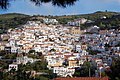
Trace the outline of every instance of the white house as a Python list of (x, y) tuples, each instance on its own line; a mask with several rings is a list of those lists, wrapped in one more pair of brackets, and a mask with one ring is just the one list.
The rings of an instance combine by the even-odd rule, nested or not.
[(17, 64), (27, 64), (28, 62), (33, 63), (35, 60), (33, 58), (29, 58), (26, 56), (22, 56), (24, 57), (17, 57), (16, 61), (17, 59)]
[(44, 23), (49, 24), (58, 24), (58, 21), (55, 19), (51, 19), (45, 18), (43, 19)]
[(15, 69), (17, 71), (18, 69), (18, 65), (16, 64), (9, 64), (9, 68), (8, 71), (13, 70), (11, 69)]
[(71, 76), (72, 78), (73, 73), (74, 75), (75, 69), (74, 68), (66, 67), (67, 68), (63, 67), (54, 67), (53, 69), (53, 73), (55, 73), (59, 76), (64, 77)]

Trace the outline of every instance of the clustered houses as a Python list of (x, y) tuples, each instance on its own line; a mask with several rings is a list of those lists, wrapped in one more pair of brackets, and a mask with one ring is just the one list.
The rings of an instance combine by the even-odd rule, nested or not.
[(110, 66), (112, 62), (112, 58), (115, 57), (120, 56), (120, 31), (118, 30), (114, 30), (114, 29), (112, 30), (101, 30), (96, 34), (97, 33), (93, 34), (84, 34), (80, 35), (80, 40), (81, 44), (85, 44), (88, 45), (88, 50), (92, 50), (93, 51), (97, 53), (94, 55), (92, 55), (92, 61), (99, 71), (110, 70), (110, 69), (109, 65)]
[[(59, 76), (64, 77), (71, 76), (74, 74), (75, 70), (76, 67), (80, 67), (87, 61), (91, 62), (96, 68), (98, 71), (98, 73), (108, 69), (112, 62), (112, 57), (120, 56), (120, 35), (119, 31), (111, 30), (98, 30), (98, 33), (88, 34), (81, 34), (80, 29), (79, 27), (72, 27), (66, 26), (68, 27), (64, 27), (61, 25), (57, 25), (47, 24), (47, 25), (42, 23), (38, 21), (27, 21), (29, 22), (21, 27), (23, 28), (18, 28), (11, 30), (8, 31), (9, 36), (8, 41), (8, 43), (4, 43), (0, 42), (0, 45), (5, 45), (5, 47), (1, 47), (1, 49), (5, 48), (5, 51), (12, 53), (17, 53), (19, 54), (23, 52), (25, 53), (29, 53), (32, 50), (36, 51), (32, 54), (34, 54), (37, 52), (39, 52), (43, 54), (45, 59), (49, 65), (46, 66)], [(26, 56), (18, 56), (17, 59), (17, 64), (25, 64), (28, 62), (33, 62), (37, 60), (35, 60)], [(88, 54), (90, 53), (89, 50), (97, 51), (98, 53), (95, 55)], [(97, 27), (95, 26), (94, 26), (95, 28)]]
[(16, 64), (22, 64), (26, 65), (29, 61), (29, 63), (33, 63), (37, 61), (41, 61), (41, 59), (36, 59), (30, 58), (27, 56), (23, 56), (22, 54), (18, 54), (16, 60)]
[(82, 52), (80, 53), (74, 53), (70, 52), (72, 53), (63, 53), (65, 54), (59, 53), (49, 53), (49, 54), (45, 56), (46, 61), (47, 59), (48, 65), (47, 67), (50, 69), (53, 69), (53, 72), (56, 73), (58, 73), (56, 74), (63, 77), (72, 76), (74, 74), (75, 70), (76, 67), (80, 67), (81, 64), (82, 66), (84, 62), (87, 61), (88, 56), (84, 55), (80, 56), (80, 54), (82, 54)]
[(87, 23), (87, 19), (83, 18), (79, 18), (81, 19), (77, 19), (73, 21), (68, 22), (67, 25), (72, 26), (80, 26), (80, 25), (85, 23), (86, 21)]
[(16, 61), (11, 64), (9, 64), (8, 72), (9, 71), (13, 69), (15, 69), (17, 72), (18, 68), (18, 65), (21, 64), (26, 65), (28, 63), (33, 63), (37, 61), (41, 61), (41, 59), (36, 59), (30, 58), (27, 56), (23, 56), (23, 54), (18, 54), (16, 58)]
[(44, 18), (43, 21), (45, 24), (58, 24), (58, 21), (55, 19)]
[(53, 73), (57, 73), (57, 75), (65, 77), (69, 75), (71, 78), (73, 74), (74, 74), (75, 70), (74, 68), (65, 67), (67, 68), (63, 67), (54, 67), (54, 69)]
[[(47, 67), (54, 70), (54, 73), (57, 73), (57, 75), (66, 77), (67, 75), (71, 76), (73, 75), (75, 71), (75, 67), (77, 67), (81, 64), (83, 64), (86, 59), (86, 57), (80, 58), (80, 56), (84, 56), (88, 54), (89, 53), (85, 51), (86, 47), (83, 48), (84, 45), (81, 46), (80, 42), (79, 44), (79, 39), (80, 29), (78, 28), (68, 27), (64, 27), (60, 25), (51, 25), (53, 24), (48, 25), (41, 23), (38, 21), (29, 21), (24, 25), (23, 24), (22, 28), (18, 28), (11, 30), (8, 31), (9, 37), (8, 42), (5, 46), (5, 50), (9, 53), (19, 53), (17, 54), (24, 53), (28, 53), (31, 51), (29, 50), (34, 50), (36, 52), (40, 52), (44, 55), (47, 62), (48, 62), (48, 66)], [(17, 60), (17, 64), (25, 64), (28, 62), (33, 62), (35, 61), (31, 58), (26, 57), (28, 56), (18, 56), (16, 62)], [(72, 33), (71, 30), (74, 30), (75, 34)], [(80, 47), (75, 47), (78, 46)], [(33, 54), (35, 54), (34, 52)], [(58, 72), (59, 70), (59, 74)], [(77, 50), (79, 51), (76, 51)]]

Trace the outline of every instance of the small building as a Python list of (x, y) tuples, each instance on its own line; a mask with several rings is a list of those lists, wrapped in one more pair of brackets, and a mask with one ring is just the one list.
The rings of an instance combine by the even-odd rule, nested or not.
[(16, 64), (9, 64), (9, 68), (8, 71), (13, 70), (11, 69), (15, 69), (17, 71), (18, 69), (18, 65)]
[(43, 21), (45, 24), (58, 24), (58, 21), (56, 19), (52, 19), (44, 18)]
[(71, 76), (72, 78), (73, 73), (74, 75), (75, 69), (74, 68), (66, 67), (67, 68), (63, 67), (54, 67), (53, 69), (53, 73), (55, 73), (59, 76), (64, 77)]
[(101, 29), (99, 27), (95, 25), (95, 26), (89, 28), (87, 32), (94, 33), (99, 33), (99, 29)]
[(78, 67), (79, 63), (79, 61), (75, 60), (69, 60), (68, 63), (70, 67)]
[(3, 34), (0, 36), (3, 41), (6, 41), (11, 37), (7, 34)]
[(73, 27), (70, 29), (70, 33), (73, 34), (81, 34), (80, 27)]
[(80, 26), (80, 25), (85, 23), (86, 21), (87, 23), (87, 19), (83, 18), (79, 19), (76, 19), (73, 21), (68, 22), (67, 25), (72, 26)]
[(6, 47), (4, 48), (6, 53), (11, 53), (11, 47)]
[(28, 62), (33, 63), (35, 60), (33, 58), (29, 58), (26, 56), (22, 56), (24, 57), (18, 57), (16, 58), (17, 62), (17, 64), (27, 64)]

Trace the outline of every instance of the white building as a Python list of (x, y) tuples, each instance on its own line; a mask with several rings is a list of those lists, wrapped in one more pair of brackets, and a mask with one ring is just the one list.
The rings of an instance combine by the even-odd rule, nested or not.
[(67, 24), (71, 26), (80, 26), (80, 25), (85, 23), (86, 21), (87, 23), (87, 19), (83, 18), (79, 19), (77, 19), (73, 21), (68, 22)]
[(43, 19), (44, 23), (49, 24), (58, 24), (58, 21), (55, 19), (51, 19), (45, 18)]
[(55, 73), (59, 76), (64, 77), (71, 76), (72, 78), (73, 73), (74, 75), (75, 69), (74, 68), (66, 67), (68, 68), (62, 67), (54, 67), (53, 72), (54, 73)]
[(29, 58), (26, 56), (22, 56), (24, 57), (17, 57), (16, 61), (17, 59), (17, 64), (27, 64), (28, 62), (33, 63), (35, 60), (33, 58)]
[(16, 64), (10, 64), (9, 67), (8, 71), (13, 70), (11, 69), (15, 69), (17, 72), (18, 68), (18, 65)]

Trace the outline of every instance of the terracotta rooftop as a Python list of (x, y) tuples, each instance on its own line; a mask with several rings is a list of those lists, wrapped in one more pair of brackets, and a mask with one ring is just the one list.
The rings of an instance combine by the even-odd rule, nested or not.
[(75, 78), (56, 78), (52, 80), (109, 80), (109, 78), (107, 77), (97, 78), (99, 77), (79, 77)]

